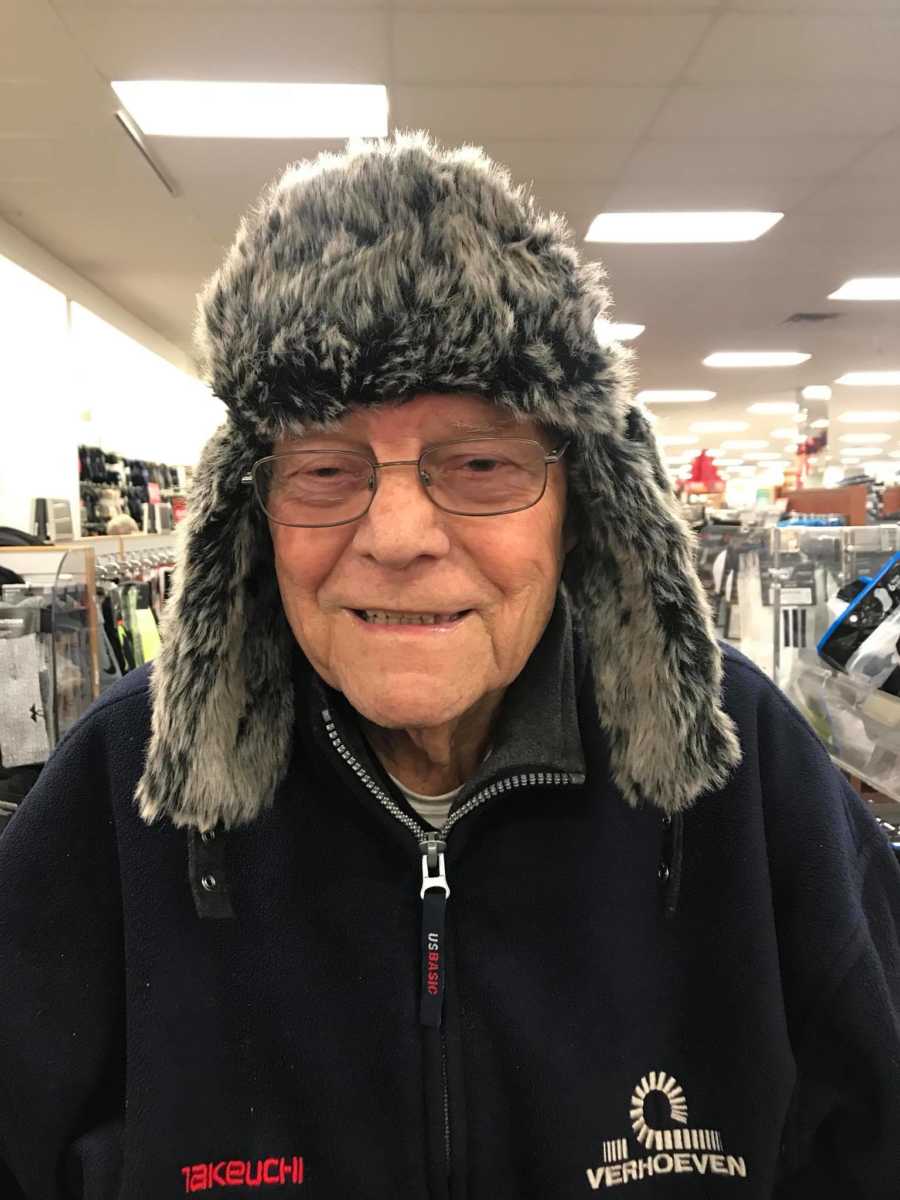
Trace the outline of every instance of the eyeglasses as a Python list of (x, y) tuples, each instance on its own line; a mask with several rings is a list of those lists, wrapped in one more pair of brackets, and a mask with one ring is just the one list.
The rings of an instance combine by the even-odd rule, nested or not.
[(290, 451), (259, 459), (242, 482), (253, 485), (260, 505), (267, 517), (279, 524), (300, 527), (331, 527), (358, 520), (369, 510), (376, 491), (379, 469), (413, 465), (428, 498), (442, 511), (461, 516), (497, 516), (524, 510), (538, 503), (546, 490), (548, 466), (559, 462), (569, 443), (549, 452), (536, 440), (511, 437), (487, 437), (446, 442), (430, 446), (415, 460), (375, 461), (363, 452), (319, 449)]

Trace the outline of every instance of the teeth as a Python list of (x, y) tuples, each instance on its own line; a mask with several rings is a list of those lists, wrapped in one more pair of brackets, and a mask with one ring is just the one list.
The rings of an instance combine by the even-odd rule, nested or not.
[(415, 624), (428, 625), (451, 622), (459, 619), (460, 614), (456, 613), (445, 614), (425, 613), (416, 614), (392, 612), (381, 610), (364, 610), (365, 619), (369, 622), (388, 624)]

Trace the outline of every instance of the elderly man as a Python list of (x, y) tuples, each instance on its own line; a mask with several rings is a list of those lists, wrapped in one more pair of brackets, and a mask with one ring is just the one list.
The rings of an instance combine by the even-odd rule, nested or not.
[(161, 1200), (182, 1195), (304, 1194), (320, 1200), (548, 1200), (623, 1188), (641, 1197), (896, 1197), (900, 1175), (900, 876), (885, 839), (794, 709), (737, 653), (716, 646), (682, 524), (644, 416), (629, 400), (626, 357), (597, 343), (592, 324), (608, 303), (597, 265), (580, 265), (567, 231), (476, 150), (443, 152), (422, 136), (404, 136), (292, 169), (263, 196), (201, 300), (197, 335), (207, 378), (230, 412), (201, 461), (159, 664), (126, 677), (68, 734), (0, 842), (0, 1150), (12, 1194), (43, 1200)]

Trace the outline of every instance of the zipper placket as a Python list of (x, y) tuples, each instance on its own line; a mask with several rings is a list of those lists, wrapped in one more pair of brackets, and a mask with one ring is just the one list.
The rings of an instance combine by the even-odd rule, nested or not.
[[(440, 829), (425, 829), (399, 807), (393, 799), (371, 776), (365, 767), (345, 744), (328, 709), (322, 709), (322, 716), (327, 736), (338, 754), (366, 788), (393, 817), (409, 830), (415, 838), (422, 860), (422, 885), (420, 891), (424, 911), (428, 894), (437, 890), (443, 893), (440, 904), (441, 926), (443, 931), (443, 911), (450, 893), (446, 875), (445, 852), (448, 834), (461, 819), (490, 799), (521, 787), (542, 786), (560, 786), (583, 782), (583, 777), (564, 772), (542, 771), (520, 773), (498, 779), (477, 792), (451, 815)], [(451, 1159), (451, 1142), (446, 1035), (442, 1018), (438, 1017), (441, 1039), (442, 1112), (446, 1168), (449, 1175)], [(440, 999), (442, 1004), (445, 984), (443, 965), (440, 974)]]

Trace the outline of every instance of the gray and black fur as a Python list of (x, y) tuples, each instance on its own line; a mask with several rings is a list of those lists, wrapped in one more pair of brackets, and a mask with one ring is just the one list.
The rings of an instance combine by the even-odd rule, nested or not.
[(204, 449), (182, 543), (177, 590), (166, 615), (162, 651), (153, 676), (153, 734), (136, 800), (147, 823), (163, 817), (201, 830), (247, 823), (269, 804), (288, 764), (292, 737), (291, 633), (281, 609), (267, 531), (241, 478), (282, 432), (338, 421), (351, 407), (404, 400), (421, 391), (471, 392), (572, 437), (566, 457), (578, 544), (569, 557), (565, 577), (588, 641), (601, 721), (610, 740), (614, 779), (630, 804), (653, 803), (671, 815), (723, 781), (741, 757), (734, 728), (720, 707), (720, 657), (703, 594), (692, 565), (690, 535), (680, 517), (644, 414), (630, 400), (628, 354), (598, 344), (593, 327), (610, 303), (599, 264), (580, 263), (564, 220), (539, 214), (529, 194), (478, 149), (440, 150), (422, 133), (357, 144), (287, 170), (243, 221), (225, 261), (199, 298), (197, 341), (206, 378), (230, 416)]

